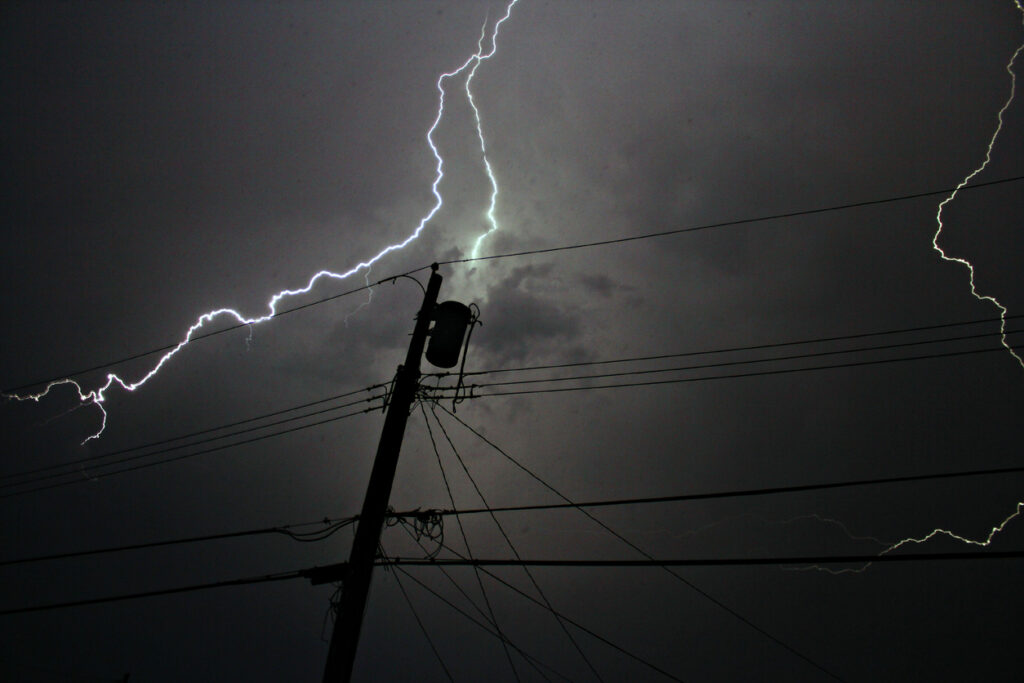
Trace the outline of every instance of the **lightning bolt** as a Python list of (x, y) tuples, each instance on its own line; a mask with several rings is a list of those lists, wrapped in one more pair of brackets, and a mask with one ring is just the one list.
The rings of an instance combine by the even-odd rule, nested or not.
[(106, 428), (108, 415), (103, 405), (110, 390), (117, 387), (129, 393), (134, 392), (158, 374), (167, 363), (191, 342), (195, 334), (213, 321), (225, 317), (250, 327), (271, 320), (277, 313), (277, 306), (282, 300), (310, 292), (323, 279), (344, 280), (363, 270), (369, 271), (372, 266), (390, 253), (404, 248), (416, 239), (445, 203), (438, 187), (444, 177), (444, 160), (435, 143), (433, 136), (445, 115), (445, 81), (466, 73), (466, 93), (474, 113), (486, 170), (492, 185), (492, 191), (488, 213), (491, 229), (477, 240), (476, 249), (483, 238), (498, 227), (493, 213), (498, 191), (490, 164), (487, 159), (480, 114), (472, 97), (470, 83), (481, 63), (493, 57), (497, 50), (497, 37), (500, 26), (510, 17), (513, 8), (520, 0), (510, 0), (503, 17), (495, 24), (491, 38), (489, 51), (485, 52), (486, 20), (477, 44), (477, 51), (452, 71), (443, 73), (437, 78), (438, 102), (437, 114), (426, 135), (426, 141), (436, 161), (435, 176), (430, 188), (435, 200), (410, 234), (403, 240), (385, 247), (375, 255), (342, 272), (321, 270), (313, 275), (303, 288), (283, 290), (273, 295), (267, 303), (267, 314), (247, 317), (235, 309), (222, 308), (202, 313), (188, 329), (181, 341), (164, 354), (150, 370), (134, 381), (128, 381), (113, 373), (108, 373), (104, 384), (88, 391), (74, 379), (66, 378), (50, 382), (41, 392), (22, 395), (4, 394), (5, 398), (21, 401), (40, 401), (58, 387), (70, 385), (76, 390), (80, 403), (95, 405), (101, 412), (101, 423), (98, 431), (82, 440), (82, 444), (99, 437)]
[[(885, 555), (907, 545), (922, 545), (937, 537), (946, 537), (963, 544), (984, 548), (990, 546), (996, 536), (1003, 531), (1009, 523), (1019, 516), (1024, 508), (1024, 501), (1018, 501), (1016, 505), (1014, 511), (995, 526), (991, 528), (988, 534), (982, 539), (973, 539), (969, 537), (960, 535), (950, 530), (939, 528), (934, 529), (922, 537), (907, 537), (890, 545), (877, 554), (880, 556)], [(800, 571), (817, 570), (836, 575), (851, 573), (864, 573), (873, 563), (869, 563), (859, 568), (846, 568), (837, 570), (819, 565), (813, 565), (791, 569)]]
[(491, 184), (491, 194), (488, 208), (485, 213), (489, 226), (487, 231), (477, 237), (469, 256), (474, 259), (479, 256), (481, 245), (486, 238), (499, 229), (497, 220), (494, 214), (499, 188), (488, 157), (480, 113), (473, 96), (471, 88), (471, 84), (478, 68), (483, 61), (490, 58), (496, 51), (496, 40), (501, 24), (509, 18), (512, 8), (519, 0), (514, 0), (507, 6), (505, 15), (496, 22), (491, 42), (491, 51), (487, 54), (483, 54), (483, 44), (486, 34), (486, 19), (483, 25), (478, 43), (477, 59), (467, 76), (465, 83), (465, 89), (467, 100), (471, 107), (474, 115), (477, 135), (480, 143), (481, 154), (487, 176)]
[[(964, 258), (948, 255), (939, 244), (939, 238), (944, 228), (942, 217), (943, 211), (957, 196), (960, 190), (968, 184), (989, 165), (993, 148), (1004, 125), (1004, 115), (1015, 98), (1016, 82), (1016, 75), (1013, 68), (1017, 58), (1024, 49), (1023, 42), (1013, 54), (1005, 68), (1010, 75), (1011, 85), (1009, 96), (997, 115), (997, 126), (989, 141), (983, 162), (960, 182), (949, 196), (939, 204), (936, 216), (937, 228), (932, 241), (932, 247), (944, 261), (959, 263), (968, 270), (970, 289), (973, 296), (980, 301), (987, 301), (999, 309), (1000, 321), (1001, 343), (1016, 360), (1023, 370), (1024, 361), (1007, 341), (1006, 328), (1007, 308), (993, 296), (980, 294), (976, 288), (974, 264)], [(1022, 14), (1022, 22), (1024, 22), (1024, 6), (1020, 0), (1014, 0), (1016, 7)]]

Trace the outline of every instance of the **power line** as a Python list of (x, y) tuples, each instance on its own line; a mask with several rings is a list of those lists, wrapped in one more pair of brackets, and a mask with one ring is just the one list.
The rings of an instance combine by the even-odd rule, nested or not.
[[(183, 434), (151, 442), (104, 453), (28, 470), (0, 475), (0, 480), (20, 477), (52, 470), (76, 464), (88, 462), (158, 446), (246, 424), (347, 397), (363, 392), (387, 386), (385, 382), (367, 387), (254, 416), (236, 421)], [(357, 401), (343, 406), (337, 406), (333, 409), (355, 405), (361, 401)]]
[[(446, 569), (441, 568), (441, 573), (469, 603), (482, 616), (484, 621), (495, 629), (494, 631), (486, 630), (489, 634), (494, 636), (502, 641), (502, 645), (510, 647), (520, 654), (527, 664), (531, 666), (542, 678), (550, 683), (550, 679), (539, 669), (534, 659), (509, 639), (502, 630), (498, 628), (498, 621), (492, 616), (488, 616), (459, 584)], [(415, 532), (410, 530), (408, 520), (398, 519), (398, 525), (429, 558), (430, 554), (423, 545), (418, 536), (419, 531)], [(411, 577), (411, 579), (425, 588), (474, 623), (480, 626), (471, 616), (427, 587), (416, 579)], [(394, 567), (395, 571), (400, 571), (408, 576), (408, 572), (399, 567)], [(473, 573), (477, 575), (487, 569), (474, 569)], [(557, 672), (552, 672), (564, 680), (569, 680)], [(446, 548), (441, 540), (439, 546)], [(511, 669), (515, 672), (515, 666)], [(515, 675), (518, 679), (518, 671)], [(464, 556), (456, 553), (460, 557)]]
[(984, 551), (917, 553), (876, 555), (866, 554), (786, 556), (745, 558), (697, 558), (675, 559), (623, 560), (508, 559), (416, 559), (393, 558), (386, 561), (377, 561), (379, 565), (387, 564), (411, 566), (435, 566), (439, 567), (462, 566), (486, 567), (491, 566), (574, 567), (578, 568), (649, 567), (791, 565), (836, 564), (851, 564), (887, 562), (956, 561), (1024, 559), (1024, 550), (1009, 551)]
[[(422, 633), (434, 655), (444, 672), (449, 681), (454, 683), (454, 679), (439, 652), (407, 593), (396, 570), (393, 575), (401, 593)], [(387, 557), (381, 546), (381, 553), (382, 557), (387, 558)]]
[[(487, 627), (436, 591), (399, 566), (393, 568), (398, 572), (400, 572), (453, 609), (479, 628), (491, 635), (502, 640), (506, 640), (503, 636)], [(538, 660), (527, 653), (510, 641), (507, 641), (509, 646), (518, 652), (524, 659), (532, 664), (542, 666), (564, 680), (569, 681), (570, 679), (556, 671), (549, 666)]]
[[(561, 613), (557, 613), (559, 617), (585, 633), (646, 666), (672, 680), (682, 682), (679, 678), (621, 647), (608, 639), (583, 626), (578, 622)], [(482, 567), (474, 567), (475, 571), (481, 572), (544, 609), (548, 609), (546, 605), (514, 585), (502, 579), (495, 574)], [(461, 553), (442, 542), (441, 546), (461, 559), (467, 559)], [(403, 519), (403, 528), (407, 528), (408, 524)], [(441, 571), (448, 575), (444, 567), (440, 567)], [(395, 568), (401, 570), (400, 566)]]
[(4, 609), (0, 611), (0, 616), (4, 616), (100, 604), (183, 593), (233, 586), (247, 585), (296, 579), (301, 578), (308, 578), (307, 574), (311, 570), (296, 570), (267, 575), (183, 586), (156, 590), (106, 596), (97, 598)]
[[(921, 340), (847, 349), (841, 349), (771, 357), (718, 362), (695, 365), (650, 369), (634, 370), (596, 374), (548, 378), (538, 378), (523, 380), (511, 380), (464, 385), (466, 389), (556, 382), (629, 376), (728, 367), (793, 360), (800, 360), (830, 356), (884, 350), (975, 339), (1003, 335), (1000, 331), (927, 340)], [(1006, 335), (1016, 334), (1020, 331), (1005, 332)]]
[[(609, 245), (699, 231), (843, 210), (951, 193), (954, 188), (938, 190), (894, 196), (886, 198), (799, 211), (733, 220), (619, 238), (479, 257), (442, 261), (438, 265), (446, 265), (499, 259)], [(107, 368), (175, 348), (178, 342), (156, 348), (70, 372), (4, 389), (2, 393), (11, 394), (33, 387)], [(421, 271), (431, 267), (427, 265), (399, 274), (387, 276), (369, 285), (365, 285), (277, 312), (274, 317), (276, 318), (363, 291)], [(962, 192), (999, 184), (1024, 180), (1024, 175), (978, 183), (958, 189)], [(240, 323), (220, 329), (194, 336), (189, 343), (248, 326)]]
[[(496, 391), (485, 393), (472, 393), (459, 397), (465, 399), (501, 396), (540, 394), (619, 388), (677, 384), (753, 377), (875, 365), (920, 360), (935, 359), (1004, 351), (1005, 347), (995, 348), (971, 350), (855, 362), (807, 367), (760, 371), (735, 374), (647, 381), (626, 383), (524, 390)], [(436, 394), (429, 397), (434, 400), (439, 400), (453, 397), (452, 395)], [(440, 387), (441, 391), (452, 391), (455, 387)], [(478, 385), (467, 385), (468, 390)]]
[[(997, 322), (997, 317), (976, 320), (809, 339), (795, 340), (754, 345), (592, 361), (496, 369), (468, 372), (464, 375), (478, 375), (611, 364), (756, 350), (837, 341)], [(28, 470), (0, 475), (1, 480), (21, 477), (71, 466), (161, 445), (245, 424), (383, 387), (387, 383), (378, 383), (362, 389), (355, 390), (224, 424), (144, 444)], [(1002, 334), (995, 332), (865, 347), (769, 358), (662, 369), (581, 376), (577, 378), (594, 378), (717, 367), (822, 356), (979, 338)], [(499, 386), (514, 384), (567, 381), (576, 377), (561, 377), (548, 380), (537, 379), (514, 382), (477, 383), (476, 387)], [(452, 373), (432, 373), (428, 376), (446, 377)], [(1006, 319), (1019, 319), (1024, 315), (1011, 315)], [(332, 409), (354, 405), (359, 402), (353, 402)], [(1021, 331), (1010, 331), (1005, 334), (1016, 334)], [(222, 435), (210, 440), (215, 440), (229, 435)], [(371, 397), (367, 401), (379, 398)]]
[[(478, 569), (474, 573), (489, 615), (489, 621), (501, 637), (502, 647), (514, 678), (519, 682), (520, 678), (508, 650), (507, 639), (499, 624), (494, 610), (482, 581)], [(431, 445), (437, 461), (448, 498), (454, 509), (456, 505), (440, 455), (427, 414), (422, 402), (419, 404)], [(456, 519), (468, 556), (472, 557), (471, 547), (461, 519)], [(480, 611), (473, 600), (469, 601)], [(454, 580), (449, 576), (449, 580), (454, 584)]]
[[(481, 566), (607, 567), (731, 566), (781, 564), (805, 565), (816, 564), (852, 564), (868, 562), (895, 562), (1024, 559), (1024, 551), (986, 551), (912, 554), (814, 556), (800, 556), (753, 558), (716, 558), (641, 560), (537, 560), (491, 559), (423, 560), (396, 558), (376, 561), (377, 566)], [(191, 592), (219, 588), (316, 577), (321, 566), (264, 575), (146, 591), (112, 595), (88, 599), (2, 609), (0, 616), (5, 616), (108, 603)]]
[[(920, 198), (953, 192), (956, 188), (947, 189), (895, 196), (886, 198), (776, 214), (706, 224), (632, 236), (554, 247), (499, 254), (481, 257), (457, 259), (439, 262), (439, 265), (455, 264), (540, 254), (600, 246), (619, 244), (634, 241), (747, 224), (772, 220), (784, 219), (883, 204)], [(980, 183), (960, 188), (960, 192), (998, 184), (1024, 180), (1024, 175)]]
[[(668, 574), (724, 611), (797, 657), (834, 679), (842, 681), (840, 677), (784, 641), (756, 624), (740, 613), (670, 568), (666, 566), (663, 568)], [(452, 412), (442, 406), (440, 406), (449, 416), (501, 455), (526, 473), (565, 502), (570, 504), (574, 502), (472, 427)], [(653, 556), (583, 508), (576, 507), (582, 514), (613, 536), (649, 561), (654, 561)]]
[[(1024, 473), (1024, 466), (900, 476), (811, 484), (684, 494), (585, 501), (578, 502), (461, 509), (431, 509), (430, 513), (442, 516), (461, 516), (488, 513), (537, 511), (667, 503), (796, 493), (854, 487), (995, 475)], [(265, 534), (282, 534), (290, 536), (310, 536), (314, 534), (294, 534), (291, 530), (303, 527), (322, 525), (327, 529), (333, 529), (336, 523), (348, 524), (357, 520), (358, 516), (340, 518), (326, 518), (318, 521), (215, 534), (59, 553), (0, 561), (1, 566), (71, 558), (180, 544), (184, 544)], [(424, 510), (389, 512), (388, 517), (402, 519), (422, 515)]]
[[(1024, 318), (1024, 314), (1006, 315), (1005, 318), (988, 318), (929, 325), (815, 338), (732, 347), (619, 358), (598, 360), (492, 369), (461, 373), (466, 376), (565, 368), (667, 359), (779, 348), (792, 346), (854, 340), (864, 338), (934, 330), (946, 328), (999, 322)], [(941, 339), (937, 341), (954, 340), (986, 336), (1000, 336), (1002, 332), (994, 332), (965, 337), (957, 337)], [(455, 374), (450, 372), (424, 373), (424, 376), (447, 377)], [(931, 342), (912, 342), (908, 344), (929, 343)], [(1015, 334), (1020, 330), (1006, 333)]]
[[(553, 616), (565, 635), (592, 673), (600, 681), (604, 681), (601, 676), (557, 613), (552, 604), (529, 569), (524, 564), (523, 569), (535, 589), (543, 601), (547, 609)], [(435, 421), (445, 437), (451, 449), (484, 506), (488, 507), (487, 501), (444, 427), (432, 407), (432, 411)], [(512, 553), (518, 560), (520, 556), (514, 544), (495, 515), (491, 514), (491, 518), (501, 534)]]
[[(93, 468), (102, 468), (135, 461), (208, 443), (288, 423), (331, 412), (362, 403), (384, 398), (382, 394), (319, 410), (232, 432), (207, 438), (192, 442), (168, 447), (153, 451), (124, 457), (101, 463), (97, 461), (119, 454), (147, 448), (153, 444), (139, 446), (108, 453), (85, 457), (37, 469), (37, 472), (66, 468), (93, 462)], [(0, 489), (16, 487), (77, 474), (73, 469), (67, 472), (59, 472), (37, 476), (21, 481), (0, 484)], [(94, 472), (92, 476), (106, 476), (104, 472)], [(12, 477), (24, 476), (28, 473), (6, 475)], [(185, 437), (177, 437), (163, 442), (171, 442)], [(376, 410), (368, 407), (367, 411)], [(251, 422), (257, 418), (244, 421)]]
[[(481, 508), (442, 510), (430, 510), (431, 513), (443, 516), (459, 516), (485, 513), (534, 511), (667, 503), (784, 494), (844, 488), (982, 476), (1024, 473), (1024, 466), (891, 477), (812, 484), (734, 490), (705, 493), (678, 494), (661, 496), (598, 500), (594, 501)], [(413, 511), (388, 513), (394, 517), (413, 517), (424, 512), (417, 510)]]
[(222, 445), (153, 462), (140, 464), (94, 475), (92, 479), (79, 478), (61, 482), (57, 482), (34, 488), (2, 494), (0, 494), (0, 499), (8, 498), (22, 495), (85, 482), (120, 474), (178, 461), (190, 458), (260, 441), (274, 437), (338, 421), (377, 410), (376, 408), (367, 408), (303, 425)]
[[(152, 548), (262, 535), (283, 535), (300, 542), (311, 542), (324, 540), (339, 530), (357, 521), (357, 516), (335, 519), (325, 518), (319, 521), (239, 531), (162, 540), (133, 544), (50, 554), (6, 560), (0, 560), (0, 566), (14, 565), (73, 558)], [(310, 532), (295, 532), (294, 529), (309, 526), (321, 526), (321, 529)]]
[[(176, 348), (180, 342), (176, 342), (82, 369), (58, 375), (50, 378), (22, 384), (17, 386), (2, 390), (2, 394), (11, 394), (29, 388), (111, 367)], [(272, 318), (277, 318), (321, 304), (364, 291), (372, 288), (413, 274), (429, 268), (429, 264), (400, 274), (391, 275), (372, 283), (276, 312)], [(244, 323), (238, 323), (220, 329), (196, 335), (190, 339), (189, 343), (212, 337), (251, 325)]]

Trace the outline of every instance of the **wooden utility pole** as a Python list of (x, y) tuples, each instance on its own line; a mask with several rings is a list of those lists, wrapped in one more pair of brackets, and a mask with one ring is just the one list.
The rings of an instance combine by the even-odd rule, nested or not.
[(323, 679), (324, 683), (350, 682), (375, 559), (406, 425), (420, 377), (420, 363), (442, 280), (434, 263), (422, 306), (417, 316), (405, 363), (399, 366), (353, 543), (344, 579)]

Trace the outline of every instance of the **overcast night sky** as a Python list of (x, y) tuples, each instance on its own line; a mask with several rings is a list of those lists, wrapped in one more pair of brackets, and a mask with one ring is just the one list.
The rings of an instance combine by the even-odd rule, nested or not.
[[(262, 416), (389, 382), (404, 355), (422, 292), (407, 278), (335, 298), (371, 282), (443, 261), (441, 297), (480, 306), (466, 366), (472, 384), (635, 372), (643, 374), (478, 388), (455, 415), (573, 501), (611, 500), (1021, 467), (1024, 367), (998, 343), (998, 308), (971, 295), (967, 269), (932, 250), (939, 202), (982, 162), (1013, 83), (1006, 66), (1024, 39), (1024, 10), (1011, 0), (940, 2), (519, 2), (471, 82), (495, 179), (497, 231), (482, 243), (481, 255), (511, 254), (912, 195), (897, 201), (583, 248), (465, 262), (486, 224), (491, 191), (462, 74), (445, 81), (445, 112), (432, 137), (444, 159), (443, 204), (413, 242), (344, 280), (325, 278), (278, 308), (308, 308), (189, 343), (134, 393), (110, 389), (104, 434), (101, 412), (62, 384), (40, 401), (0, 403), (0, 611), (256, 576), (346, 561), (353, 528), (307, 544), (274, 534), (19, 564), (11, 559), (344, 518), (359, 512), (383, 419), (381, 411), (326, 421), (380, 403), (378, 388), (271, 417)], [(0, 17), (2, 201), (0, 389), (22, 395), (68, 376), (90, 392), (112, 372), (133, 383), (206, 311), (227, 307), (259, 317), (275, 292), (304, 287), (318, 270), (343, 272), (409, 236), (432, 208), (436, 162), (425, 137), (438, 112), (437, 78), (488, 45), (504, 2), (103, 2), (7, 2)], [(1020, 560), (881, 562), (854, 574), (790, 565), (676, 568), (680, 580), (659, 568), (536, 567), (532, 575), (557, 612), (682, 681), (1019, 680), (1022, 674)], [(15, 681), (320, 681), (326, 656), (332, 587), (301, 579), (0, 616), (0, 679)], [(593, 508), (592, 515), (659, 559), (871, 554), (938, 528), (981, 541), (1024, 500), (1024, 474), (1013, 473), (736, 498)], [(471, 567), (376, 569), (354, 676), (359, 681), (449, 680), (576, 680), (672, 680), (569, 624), (584, 660), (552, 614)], [(1007, 307), (1009, 342), (1024, 356), (1018, 316), (1024, 313), (1024, 194), (1019, 181), (983, 184), (1024, 175), (1024, 99), (1006, 107), (989, 163), (943, 211), (942, 248), (975, 264), (977, 289)], [(445, 434), (491, 507), (563, 502), (445, 412), (413, 412), (390, 501), (396, 509), (451, 508), (439, 457), (457, 508), (484, 507)], [(498, 513), (521, 558), (638, 560), (642, 557), (577, 510)], [(474, 557), (513, 558), (513, 552), (487, 514), (462, 519)], [(414, 582), (420, 580), (482, 623), (481, 583), (501, 629), (527, 661)], [(388, 556), (424, 556), (400, 525), (386, 528), (381, 543)], [(1024, 549), (1024, 519), (992, 537), (991, 552)], [(496, 567), (491, 572), (540, 600), (522, 567)], [(942, 536), (893, 553), (971, 550)], [(720, 353), (534, 370), (524, 368), (698, 352)], [(257, 417), (253, 422), (162, 446), (136, 447)], [(467, 552), (456, 517), (444, 518), (445, 545)], [(402, 592), (403, 588), (438, 651), (435, 656)], [(224, 330), (234, 322), (222, 315), (200, 331)]]

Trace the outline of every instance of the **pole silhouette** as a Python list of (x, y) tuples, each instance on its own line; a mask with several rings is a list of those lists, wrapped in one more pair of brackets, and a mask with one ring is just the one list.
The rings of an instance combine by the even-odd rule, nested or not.
[(442, 280), (434, 263), (404, 364), (399, 366), (357, 528), (344, 578), (323, 679), (324, 683), (350, 682), (358, 644), (372, 573), (406, 425), (420, 376), (420, 364)]

